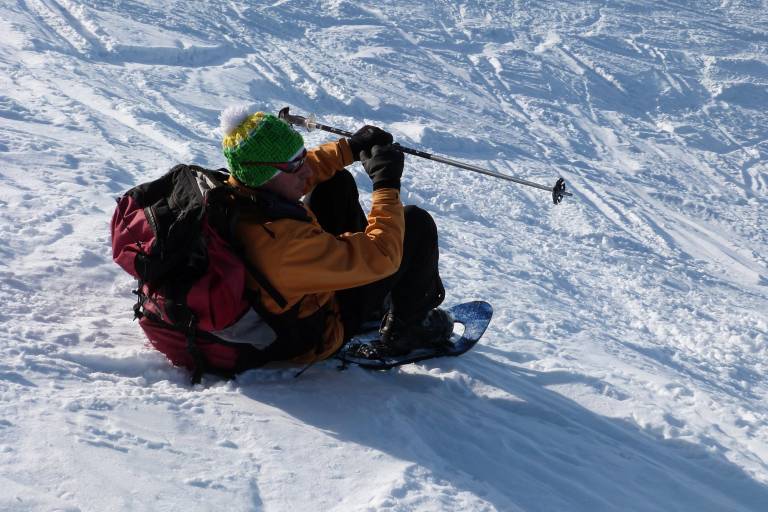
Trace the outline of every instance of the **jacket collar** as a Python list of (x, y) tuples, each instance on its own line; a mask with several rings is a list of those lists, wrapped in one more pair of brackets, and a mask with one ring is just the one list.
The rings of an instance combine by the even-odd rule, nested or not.
[(227, 180), (227, 184), (235, 189), (237, 195), (242, 198), (245, 198), (257, 206), (264, 217), (270, 220), (276, 220), (286, 218), (310, 222), (311, 218), (308, 213), (306, 208), (302, 202), (298, 201), (291, 201), (271, 191), (258, 187), (248, 187), (237, 180), (234, 176), (230, 175)]

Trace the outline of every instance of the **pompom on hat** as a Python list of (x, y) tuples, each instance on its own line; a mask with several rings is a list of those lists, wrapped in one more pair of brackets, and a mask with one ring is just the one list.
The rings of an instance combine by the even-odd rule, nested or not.
[(220, 127), (223, 134), (222, 149), (229, 166), (230, 171), (239, 182), (251, 187), (258, 187), (273, 178), (279, 171), (274, 167), (252, 164), (256, 162), (282, 163), (291, 161), (302, 153), (304, 149), (303, 137), (287, 123), (273, 115), (260, 112), (253, 112), (248, 106), (231, 106), (222, 112), (220, 118)]

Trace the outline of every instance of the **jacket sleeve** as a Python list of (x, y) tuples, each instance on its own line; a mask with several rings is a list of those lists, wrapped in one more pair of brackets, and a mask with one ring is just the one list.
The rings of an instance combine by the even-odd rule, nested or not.
[(312, 175), (307, 181), (304, 192), (305, 194), (312, 190), (316, 185), (331, 178), (339, 170), (353, 163), (354, 161), (351, 150), (346, 139), (342, 138), (337, 141), (324, 144), (308, 150), (307, 156), (307, 160), (314, 171)]
[(384, 278), (396, 272), (401, 263), (404, 234), (404, 218), (403, 207), (397, 190), (384, 188), (373, 192), (371, 212), (368, 217), (368, 224), (364, 232), (349, 233), (336, 237), (324, 231), (315, 223), (306, 223), (288, 219), (271, 222), (268, 226), (275, 236), (262, 250), (252, 245), (246, 247), (249, 259), (259, 264), (272, 284), (286, 297), (298, 297), (309, 294), (334, 291), (364, 285)]

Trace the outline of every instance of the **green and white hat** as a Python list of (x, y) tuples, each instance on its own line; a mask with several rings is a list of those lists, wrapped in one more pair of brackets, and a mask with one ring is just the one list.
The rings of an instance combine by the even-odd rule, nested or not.
[(220, 126), (223, 134), (222, 151), (228, 162), (230, 171), (239, 182), (251, 187), (258, 187), (273, 178), (280, 171), (273, 167), (253, 164), (253, 162), (262, 162), (281, 163), (288, 162), (299, 156), (304, 150), (304, 138), (287, 123), (273, 115), (260, 112), (253, 112), (248, 106), (231, 106), (222, 112), (220, 118)]

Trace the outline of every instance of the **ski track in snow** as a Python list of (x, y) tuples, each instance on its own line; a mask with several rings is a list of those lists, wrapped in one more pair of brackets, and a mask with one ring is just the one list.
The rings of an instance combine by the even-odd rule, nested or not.
[[(768, 7), (765, 2), (570, 2), (388, 1), (374, 6), (343, 0), (261, 3), (215, 0), (207, 3), (16, 0), (0, 6), (0, 299), (0, 510), (217, 510), (365, 510), (639, 510), (759, 511), (768, 503), (768, 288), (768, 166)], [(367, 122), (390, 129), (405, 144), (548, 185), (562, 174), (575, 195), (554, 208), (547, 193), (408, 157), (402, 198), (431, 212), (438, 222), (447, 303), (482, 298), (494, 304), (495, 318), (480, 345), (466, 356), (373, 373), (322, 362), (297, 380), (290, 369), (257, 370), (230, 382), (207, 378), (203, 386), (189, 387), (187, 375), (147, 348), (131, 316), (133, 282), (110, 261), (109, 224), (115, 196), (183, 161), (220, 168), (218, 112), (232, 102), (252, 102), (271, 112), (285, 106), (350, 131)], [(353, 166), (366, 206), (371, 188), (360, 166)], [(311, 146), (331, 139), (315, 131), (305, 137)]]

